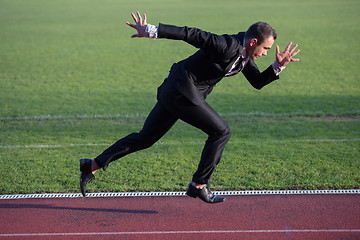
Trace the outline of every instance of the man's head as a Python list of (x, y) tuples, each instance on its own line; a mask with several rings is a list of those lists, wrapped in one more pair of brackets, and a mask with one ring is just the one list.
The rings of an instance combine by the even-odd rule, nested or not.
[(246, 33), (245, 34), (245, 44), (246, 52), (249, 57), (253, 59), (256, 59), (264, 55), (266, 56), (267, 54), (267, 50), (269, 50), (272, 46), (277, 37), (277, 35), (274, 29), (268, 24), (264, 22), (257, 22), (250, 26)]

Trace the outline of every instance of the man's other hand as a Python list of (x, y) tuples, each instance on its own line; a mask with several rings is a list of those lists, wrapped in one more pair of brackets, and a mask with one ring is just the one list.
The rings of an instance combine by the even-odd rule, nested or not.
[(299, 61), (299, 59), (292, 58), (301, 51), (298, 49), (296, 52), (295, 50), (298, 46), (298, 44), (296, 44), (290, 49), (292, 42), (290, 42), (285, 49), (284, 52), (280, 53), (280, 49), (279, 46), (276, 46), (276, 60), (280, 65), (284, 67), (285, 66), (290, 62)]
[(146, 15), (144, 12), (143, 17), (143, 19), (138, 11), (137, 14), (137, 18), (134, 13), (131, 13), (131, 15), (133, 18), (135, 22), (135, 24), (131, 24), (131, 23), (127, 21), (126, 24), (133, 28), (137, 30), (137, 34), (135, 34), (131, 36), (132, 38), (137, 37), (149, 37), (149, 33), (148, 33), (145, 31), (147, 26), (146, 19)]

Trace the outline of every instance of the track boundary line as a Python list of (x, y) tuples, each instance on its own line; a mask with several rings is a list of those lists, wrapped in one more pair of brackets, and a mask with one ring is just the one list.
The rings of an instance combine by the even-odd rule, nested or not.
[[(77, 147), (100, 146), (108, 146), (112, 143), (80, 143), (78, 144), (70, 143), (68, 144), (52, 144), (54, 145), (49, 144), (17, 145), (0, 145), (0, 149), (14, 149), (21, 148), (19, 149), (40, 148), (58, 148)], [(355, 138), (351, 139), (296, 139), (274, 140), (258, 140), (254, 139), (246, 140), (231, 140), (231, 142), (265, 142), (274, 143), (305, 142), (356, 142), (360, 141), (360, 138)], [(203, 141), (174, 141), (168, 140), (170, 141), (160, 141), (155, 144), (158, 145), (164, 145), (169, 144), (167, 145), (190, 144), (203, 144)]]
[(193, 231), (160, 231), (138, 232), (92, 232), (84, 233), (80, 232), (68, 233), (29, 233), (7, 234), (0, 234), (0, 237), (18, 237), (51, 236), (86, 236), (90, 235), (94, 236), (95, 235), (152, 235), (157, 234), (155, 235), (168, 234), (224, 234), (228, 233), (232, 234), (239, 233), (338, 233), (351, 232), (356, 233), (360, 232), (360, 229), (300, 229), (278, 230), (274, 229), (274, 230), (269, 229), (269, 230), (263, 229), (265, 230), (215, 230)]
[[(118, 113), (114, 113), (112, 114), (80, 114), (58, 115), (45, 114), (43, 115), (30, 115), (18, 116), (0, 117), (0, 121), (11, 120), (51, 120), (62, 119), (60, 120), (69, 119), (82, 119), (101, 118), (105, 119), (110, 118), (144, 118), (148, 115), (144, 113), (124, 114)], [(254, 111), (256, 112), (235, 112), (219, 113), (221, 116), (228, 117), (245, 116), (243, 117), (252, 116), (277, 117), (303, 116), (337, 116), (356, 115), (360, 115), (360, 110), (352, 110), (354, 111), (334, 112), (312, 111), (296, 112), (282, 113)]]
[[(214, 193), (218, 195), (231, 196), (240, 196), (263, 195), (309, 195), (338, 194), (360, 194), (360, 189), (353, 189), (333, 190), (328, 190), (254, 190), (232, 191), (214, 191)], [(101, 193), (87, 193), (87, 197), (93, 198), (118, 197), (158, 197), (181, 196), (186, 196), (186, 192), (111, 192), (107, 192)], [(0, 200), (19, 199), (35, 199), (58, 198), (82, 198), (82, 195), (79, 193), (42, 193), (40, 194), (20, 194), (4, 195), (0, 195)]]

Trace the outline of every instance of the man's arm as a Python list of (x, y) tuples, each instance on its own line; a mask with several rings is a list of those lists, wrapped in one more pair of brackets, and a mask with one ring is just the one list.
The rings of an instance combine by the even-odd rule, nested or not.
[(251, 85), (255, 88), (259, 90), (265, 86), (266, 85), (274, 81), (275, 80), (279, 79), (279, 77), (274, 71), (273, 66), (270, 65), (267, 69), (262, 72), (260, 72), (257, 66), (254, 62), (255, 61), (251, 59), (245, 66), (242, 72)]
[(213, 52), (224, 53), (229, 45), (232, 45), (227, 41), (231, 41), (233, 39), (229, 38), (227, 40), (226, 36), (214, 34), (197, 28), (193, 28), (185, 26), (183, 27), (179, 27), (171, 25), (159, 24), (159, 28), (158, 37), (163, 38), (177, 40), (182, 40), (192, 45), (197, 48), (199, 48)]
[(300, 60), (292, 58), (301, 51), (299, 49), (295, 51), (298, 46), (296, 43), (290, 50), (292, 43), (291, 41), (285, 48), (284, 52), (280, 53), (279, 46), (276, 46), (276, 59), (273, 64), (264, 71), (260, 72), (253, 60), (250, 60), (248, 64), (244, 67), (243, 73), (244, 75), (253, 87), (259, 90), (266, 85), (280, 78), (278, 76), (288, 63), (298, 61)]
[(232, 44), (233, 38), (228, 37), (225, 35), (218, 35), (198, 29), (199, 28), (182, 27), (172, 26), (174, 25), (159, 24), (159, 27), (147, 24), (146, 19), (146, 13), (142, 17), (138, 11), (137, 16), (133, 13), (131, 14), (136, 24), (132, 24), (126, 21), (126, 24), (133, 28), (137, 30), (137, 34), (132, 35), (131, 38), (138, 37), (159, 38), (163, 38), (177, 40), (182, 40), (192, 45), (197, 48), (200, 48), (208, 52), (212, 55), (222, 55), (232, 51), (228, 46), (237, 46), (237, 44)]

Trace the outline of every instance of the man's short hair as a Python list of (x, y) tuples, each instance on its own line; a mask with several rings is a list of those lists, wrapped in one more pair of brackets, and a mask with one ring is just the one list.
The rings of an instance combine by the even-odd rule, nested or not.
[(258, 44), (261, 44), (264, 40), (269, 38), (272, 35), (275, 41), (277, 37), (276, 31), (268, 24), (264, 22), (258, 22), (253, 24), (252, 24), (246, 32), (245, 35), (245, 39), (248, 40), (254, 38), (258, 39)]

